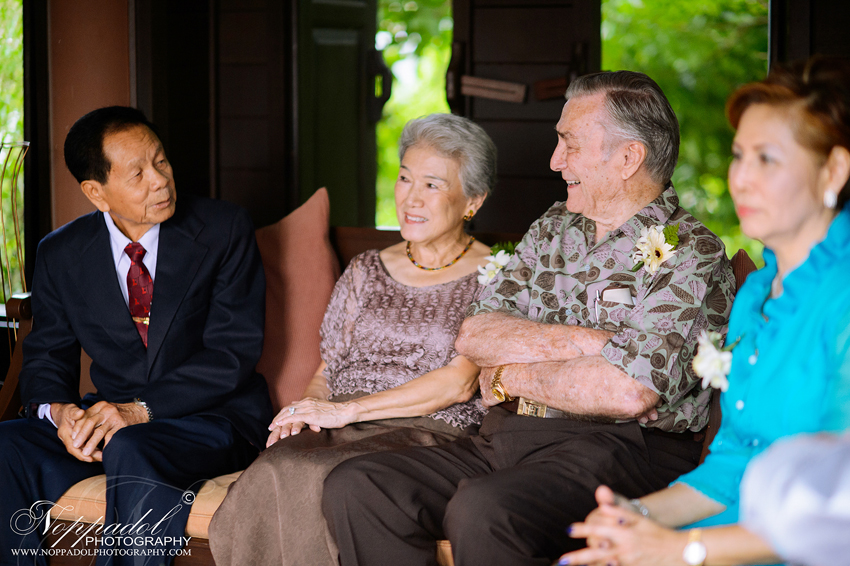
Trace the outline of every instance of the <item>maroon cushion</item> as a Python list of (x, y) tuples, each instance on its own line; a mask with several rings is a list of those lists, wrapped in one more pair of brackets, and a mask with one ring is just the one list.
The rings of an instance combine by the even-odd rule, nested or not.
[(301, 397), (320, 362), (319, 346), (320, 340), (319, 329), (334, 285), (339, 276), (339, 265), (329, 239), (329, 199), (326, 189), (320, 188), (307, 202), (277, 223), (257, 230), (256, 236), (266, 274), (266, 313), (264, 347), (256, 369), (266, 377), (275, 411)]

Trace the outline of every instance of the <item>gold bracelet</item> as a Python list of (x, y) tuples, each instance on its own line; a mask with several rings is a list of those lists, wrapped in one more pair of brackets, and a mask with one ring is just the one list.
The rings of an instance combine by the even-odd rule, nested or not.
[(501, 382), (501, 376), (506, 366), (502, 365), (497, 368), (491, 384), (491, 392), (498, 402), (500, 403), (514, 400), (506, 391)]

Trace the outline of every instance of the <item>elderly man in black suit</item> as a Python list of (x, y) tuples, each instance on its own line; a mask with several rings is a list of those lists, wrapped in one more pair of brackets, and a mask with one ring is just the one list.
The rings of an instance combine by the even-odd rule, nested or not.
[[(253, 370), (261, 352), (264, 317), (264, 274), (247, 212), (218, 200), (177, 198), (172, 169), (154, 128), (137, 109), (118, 107), (97, 109), (81, 118), (69, 131), (65, 144), (66, 164), (98, 211), (77, 219), (47, 236), (39, 245), (32, 290), (33, 331), (23, 343), (24, 361), (20, 376), (22, 399), (28, 418), (0, 424), (0, 484), (5, 492), (0, 501), (0, 560), (9, 565), (20, 559), (12, 550), (39, 548), (39, 539), (49, 527), (43, 514), (71, 485), (89, 476), (107, 474), (107, 515), (98, 533), (102, 553), (97, 564), (160, 564), (172, 561), (168, 554), (180, 547), (194, 494), (204, 479), (245, 468), (263, 446), (272, 414), (266, 382)], [(81, 347), (92, 357), (91, 376), (97, 392), (80, 400), (79, 389)], [(74, 510), (66, 510), (61, 518), (74, 521)]]

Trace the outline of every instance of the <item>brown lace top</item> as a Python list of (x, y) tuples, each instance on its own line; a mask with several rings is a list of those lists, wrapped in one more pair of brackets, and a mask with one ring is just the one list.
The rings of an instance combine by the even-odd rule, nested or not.
[[(380, 259), (378, 250), (370, 250), (354, 258), (336, 284), (321, 327), (321, 357), (328, 364), (325, 372), (333, 398), (361, 392), (369, 394), (391, 389), (445, 365), (458, 355), (454, 348), (454, 342), (468, 306), (477, 296), (481, 288), (477, 281), (477, 272), (448, 283), (424, 287), (412, 287), (399, 283), (390, 276)], [(429, 416), (459, 428), (480, 423), (486, 411), (481, 403), (480, 394), (476, 394), (469, 402), (452, 405)]]

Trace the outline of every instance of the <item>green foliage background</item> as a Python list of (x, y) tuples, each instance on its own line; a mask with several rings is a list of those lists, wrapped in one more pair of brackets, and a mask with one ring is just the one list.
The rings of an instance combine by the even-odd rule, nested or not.
[(398, 140), (405, 124), (412, 119), (436, 112), (450, 113), (445, 97), (445, 75), (451, 53), (452, 29), (451, 2), (440, 0), (421, 0), (402, 2), (387, 0), (379, 0), (377, 48), (383, 47), (380, 43), (389, 37), (393, 40), (382, 49), (385, 62), (393, 71), (397, 79), (404, 76), (403, 67), (413, 68), (417, 80), (408, 82), (394, 80), (392, 95), (384, 108), (382, 120), (377, 124), (378, 154), (378, 168), (376, 224), (380, 226), (398, 226), (393, 195), (399, 165), (398, 154)]
[[(679, 118), (682, 136), (679, 165), (673, 178), (683, 205), (725, 241), (730, 256), (743, 247), (759, 263), (762, 245), (741, 234), (728, 189), (726, 177), (733, 133), (724, 116), (725, 100), (738, 85), (763, 78), (767, 71), (768, 25), (768, 0), (602, 0), (602, 67), (609, 70), (626, 69), (642, 71), (654, 78), (664, 90)], [(429, 113), (449, 111), (444, 95), (445, 70), (449, 60), (452, 35), (450, 1), (420, 0), (414, 2), (380, 0), (378, 29), (393, 40), (382, 50), (388, 66), (399, 72), (398, 63), (415, 64), (419, 83), (394, 83), (392, 96), (377, 129), (379, 158), (377, 225), (397, 226), (393, 200), (393, 187), (398, 168), (397, 142), (406, 121)]]
[(684, 206), (723, 239), (730, 256), (743, 247), (758, 264), (761, 260), (761, 244), (742, 235), (728, 190), (727, 176), (733, 132), (724, 115), (725, 100), (739, 85), (764, 78), (767, 72), (768, 26), (768, 0), (602, 0), (602, 68), (609, 70), (626, 69), (644, 72), (657, 81), (667, 96), (680, 121), (681, 141), (679, 164), (672, 179)]
[[(0, 142), (23, 141), (23, 59), (22, 0), (0, 0)], [(13, 292), (22, 291), (18, 266), (18, 259), (23, 264), (23, 258), (18, 258), (15, 248), (10, 190), (12, 181), (8, 173), (2, 180), (2, 197), (6, 234), (4, 259), (11, 258)], [(22, 214), (23, 210), (23, 174), (18, 177), (17, 205), (21, 235), (23, 232)], [(0, 155), (0, 168), (6, 159), (7, 151), (5, 148)], [(2, 274), (5, 280), (7, 275), (5, 269)], [(4, 295), (9, 290), (4, 286)]]

